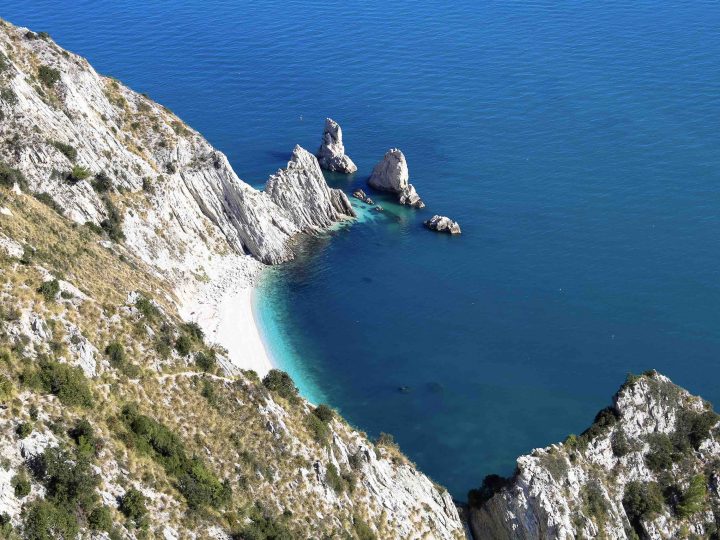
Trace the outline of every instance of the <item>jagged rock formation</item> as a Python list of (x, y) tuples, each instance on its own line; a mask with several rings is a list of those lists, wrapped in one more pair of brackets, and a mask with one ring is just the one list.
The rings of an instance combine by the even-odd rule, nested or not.
[[(46, 193), (64, 210), (67, 217), (79, 223), (90, 222), (98, 224), (109, 215), (102, 195), (93, 189), (93, 177), (102, 173), (108, 178), (111, 193), (136, 193), (144, 196), (120, 201), (120, 213), (130, 210), (122, 227), (127, 240), (146, 261), (159, 264), (164, 272), (195, 272), (218, 252), (249, 253), (264, 263), (275, 264), (294, 257), (287, 241), (300, 231), (294, 220), (268, 197), (239, 179), (224, 156), (168, 110), (110, 78), (99, 76), (85, 59), (63, 50), (51, 40), (5, 24), (0, 32), (0, 48), (5, 49), (2, 74), (3, 97), (0, 106), (4, 119), (0, 125), (0, 137), (13, 142), (4, 157), (8, 164), (21, 170), (27, 179), (30, 191)], [(82, 178), (70, 178), (70, 173), (75, 167)], [(159, 226), (167, 232), (162, 237), (154, 233)]]
[(593, 425), (579, 437), (571, 436), (563, 443), (537, 450), (517, 460), (518, 471), (513, 478), (487, 477), (482, 489), (470, 492), (470, 525), (475, 538), (512, 539), (553, 539), (590, 538), (622, 539), (709, 538), (717, 534), (720, 515), (720, 486), (718, 417), (707, 403), (675, 385), (667, 378), (654, 371), (640, 376), (631, 376), (615, 396), (613, 405), (599, 413)]
[(375, 204), (373, 200), (361, 189), (357, 189), (352, 193), (353, 197), (354, 197), (366, 203), (366, 204), (373, 205)]
[(399, 203), (417, 208), (423, 208), (425, 205), (418, 195), (413, 185), (409, 183), (409, 173), (407, 163), (404, 154), (398, 149), (389, 149), (384, 157), (374, 168), (371, 176), (368, 181), (369, 185), (377, 190), (391, 192), (397, 194)]
[(341, 190), (329, 188), (323, 176), (317, 159), (305, 149), (296, 144), (291, 158), (286, 167), (270, 177), (265, 186), (265, 191), (273, 202), (286, 211), (295, 225), (302, 231), (313, 231), (329, 227), (336, 222), (357, 216), (346, 195)]
[[(279, 172), (269, 193), (257, 191), (238, 179), (223, 155), (163, 107), (108, 78), (99, 76), (84, 59), (60, 48), (50, 38), (0, 21), (0, 251), (0, 438), (0, 536), (14, 538), (27, 527), (62, 528), (54, 536), (177, 539), (252, 537), (269, 528), (286, 538), (355, 536), (385, 538), (460, 538), (463, 530), (449, 495), (424, 476), (392, 445), (374, 444), (339, 418), (320, 420), (310, 405), (296, 394), (272, 389), (232, 360), (223, 343), (213, 344), (200, 323), (183, 323), (198, 310), (200, 294), (211, 305), (228, 289), (248, 286), (263, 262), (274, 263), (292, 258), (288, 240), (303, 230), (316, 230), (352, 214), (348, 199), (318, 181), (318, 163), (298, 148), (287, 170)], [(29, 471), (33, 456), (58, 457), (47, 450), (57, 446), (65, 452), (53, 470), (68, 470), (60, 479)], [(82, 479), (83, 489), (60, 500), (52, 492), (62, 483)], [(135, 490), (144, 498), (132, 510), (118, 503)], [(134, 425), (127, 404), (147, 418)]]
[(445, 216), (434, 215), (431, 219), (425, 221), (424, 224), (428, 229), (438, 232), (442, 232), (454, 235), (457, 234), (461, 234), (461, 230), (458, 223)]
[(329, 171), (339, 172), (349, 174), (356, 172), (357, 168), (351, 159), (345, 154), (345, 150), (342, 138), (342, 131), (338, 123), (328, 117), (325, 121), (324, 131), (321, 144), (316, 154), (320, 167)]

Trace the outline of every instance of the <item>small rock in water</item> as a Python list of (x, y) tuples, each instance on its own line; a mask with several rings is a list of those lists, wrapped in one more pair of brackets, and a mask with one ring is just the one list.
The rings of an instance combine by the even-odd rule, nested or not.
[(442, 232), (454, 235), (462, 233), (458, 223), (444, 216), (435, 215), (431, 218), (423, 223), (429, 229), (438, 232)]
[(382, 206), (378, 205), (379, 206), (375, 206), (374, 209), (375, 211), (380, 212), (384, 211), (384, 208)]
[(360, 200), (365, 203), (370, 205), (374, 205), (374, 201), (361, 189), (356, 189), (352, 194), (352, 196)]
[(399, 386), (398, 389), (399, 392), (405, 394), (409, 393), (411, 392), (411, 388), (408, 386)]

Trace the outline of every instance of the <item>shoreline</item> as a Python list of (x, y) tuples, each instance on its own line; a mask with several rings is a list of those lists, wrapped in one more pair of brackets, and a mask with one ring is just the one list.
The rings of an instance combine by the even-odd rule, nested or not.
[(179, 311), (184, 319), (195, 321), (203, 330), (209, 342), (218, 344), (228, 352), (225, 359), (221, 354), (219, 361), (221, 367), (229, 373), (237, 373), (242, 370), (253, 370), (262, 378), (278, 363), (273, 361), (268, 342), (263, 339), (260, 328), (259, 315), (255, 308), (255, 297), (265, 266), (248, 256), (238, 256), (223, 258), (215, 264), (215, 275), (197, 289), (189, 300), (183, 303)]

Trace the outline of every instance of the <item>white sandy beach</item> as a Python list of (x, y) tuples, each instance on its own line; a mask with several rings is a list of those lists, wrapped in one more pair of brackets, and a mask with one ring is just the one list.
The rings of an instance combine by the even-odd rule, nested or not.
[(217, 274), (194, 295), (191, 301), (182, 306), (181, 313), (184, 318), (197, 322), (205, 333), (207, 342), (218, 344), (228, 350), (229, 366), (223, 362), (223, 367), (231, 372), (240, 370), (255, 370), (261, 378), (273, 367), (269, 354), (261, 337), (253, 308), (253, 296), (263, 265), (248, 256), (242, 257), (229, 257), (221, 260), (215, 267)]

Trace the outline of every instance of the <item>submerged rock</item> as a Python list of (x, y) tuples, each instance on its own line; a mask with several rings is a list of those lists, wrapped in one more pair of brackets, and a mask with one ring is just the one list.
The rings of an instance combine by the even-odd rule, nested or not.
[(418, 208), (423, 208), (425, 205), (417, 193), (413, 185), (409, 183), (409, 173), (407, 163), (404, 154), (398, 149), (394, 148), (387, 151), (383, 159), (374, 168), (371, 176), (368, 181), (369, 185), (377, 190), (391, 192), (398, 195), (398, 200), (401, 204)]
[(425, 221), (424, 224), (428, 229), (438, 232), (442, 232), (454, 235), (462, 233), (458, 223), (445, 216), (434, 215), (431, 219)]
[(329, 188), (323, 176), (317, 159), (305, 149), (296, 145), (286, 168), (280, 170), (269, 178), (265, 187), (265, 191), (273, 202), (286, 211), (292, 221), (300, 230), (309, 232), (328, 227), (339, 221), (357, 216), (345, 194), (341, 190)]
[(352, 193), (353, 197), (354, 197), (369, 205), (373, 205), (375, 204), (373, 200), (361, 189), (357, 189)]
[(349, 157), (345, 154), (345, 150), (342, 138), (342, 130), (338, 123), (326, 117), (324, 130), (321, 144), (316, 154), (320, 167), (329, 171), (339, 172), (349, 174), (357, 171), (357, 167)]

